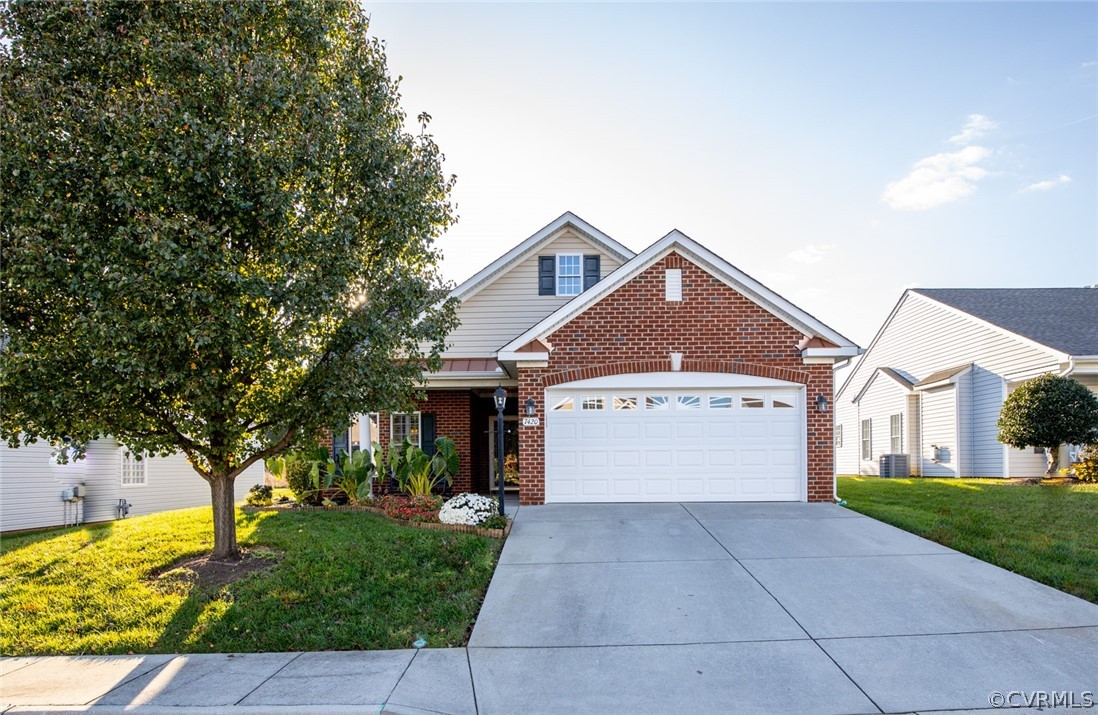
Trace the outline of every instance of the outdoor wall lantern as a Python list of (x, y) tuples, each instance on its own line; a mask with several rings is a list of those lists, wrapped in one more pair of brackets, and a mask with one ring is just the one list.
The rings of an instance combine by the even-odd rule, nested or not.
[(528, 416), (534, 416), (536, 409), (536, 405), (535, 401), (532, 397), (528, 397), (524, 404), (525, 414)]
[(828, 400), (826, 396), (820, 393), (816, 400), (817, 411), (823, 413), (828, 412), (829, 407)]
[(493, 395), (494, 402), (497, 412), (497, 446), (496, 450), (497, 462), (496, 473), (499, 515), (505, 515), (504, 502), (505, 498), (504, 487), (504, 411), (507, 399), (506, 390), (499, 385)]

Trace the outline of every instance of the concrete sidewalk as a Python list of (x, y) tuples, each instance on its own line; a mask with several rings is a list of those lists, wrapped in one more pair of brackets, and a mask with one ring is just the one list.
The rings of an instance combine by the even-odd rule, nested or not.
[(0, 700), (6, 713), (68, 712), (127, 713), (137, 712), (210, 713), (228, 712), (409, 713), (438, 712), (460, 714), (477, 712), (466, 648), (448, 649), (342, 652), (54, 657), (44, 658), (12, 658), (0, 660)]

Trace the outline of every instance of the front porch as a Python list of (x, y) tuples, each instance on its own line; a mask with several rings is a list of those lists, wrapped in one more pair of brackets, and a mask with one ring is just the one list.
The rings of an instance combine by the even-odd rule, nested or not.
[[(428, 389), (414, 412), (400, 413), (377, 412), (359, 415), (346, 430), (333, 430), (329, 447), (333, 455), (362, 449), (369, 450), (376, 442), (387, 453), (391, 443), (407, 438), (426, 452), (431, 453), (435, 439), (446, 436), (452, 439), (460, 457), (460, 466), (450, 491), (455, 494), (466, 492), (496, 495), (496, 433), (497, 413), (492, 399), (496, 386), (488, 387), (441, 389)], [(518, 433), (519, 415), (517, 386), (502, 385), (508, 392), (504, 418), (504, 454), (505, 490), (517, 500), (520, 468)]]

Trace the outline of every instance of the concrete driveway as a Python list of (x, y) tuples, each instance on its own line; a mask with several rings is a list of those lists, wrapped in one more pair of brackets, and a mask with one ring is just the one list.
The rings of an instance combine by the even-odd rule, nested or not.
[(996, 692), (1016, 705), (1047, 695), (1083, 704), (1098, 687), (1098, 606), (831, 504), (619, 504), (528, 507), (520, 509), (468, 647), (469, 660), (479, 712), (654, 712), (895, 713), (990, 709)]

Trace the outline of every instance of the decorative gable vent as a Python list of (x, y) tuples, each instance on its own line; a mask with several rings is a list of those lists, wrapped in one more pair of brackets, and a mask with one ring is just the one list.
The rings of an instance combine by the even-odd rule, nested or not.
[(665, 293), (667, 301), (682, 301), (682, 269), (665, 269)]

